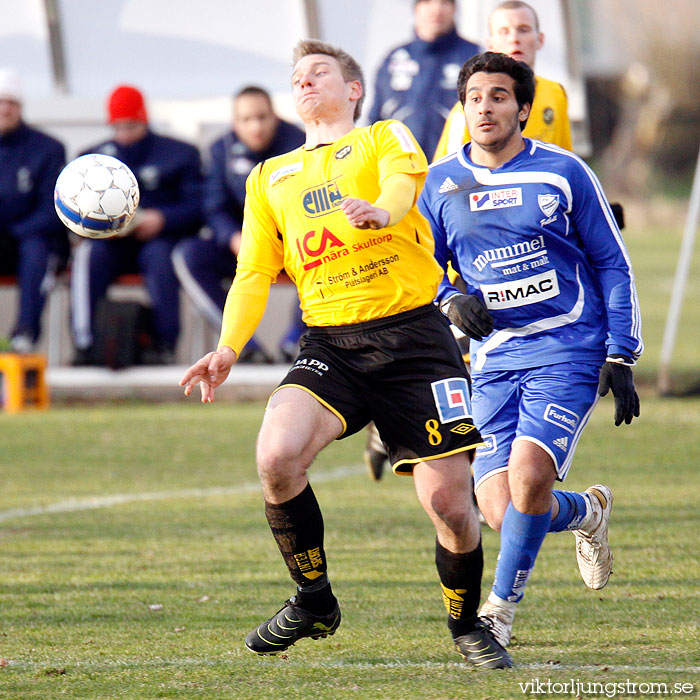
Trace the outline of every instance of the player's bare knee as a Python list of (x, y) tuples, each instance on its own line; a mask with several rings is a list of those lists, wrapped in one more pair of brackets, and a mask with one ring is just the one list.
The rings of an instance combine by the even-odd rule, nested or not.
[(484, 512), (482, 509), (482, 513), (489, 527), (496, 532), (500, 532), (501, 530), (503, 519), (503, 513), (491, 511), (492, 512)]
[(454, 493), (447, 491), (440, 491), (433, 494), (431, 501), (431, 505), (436, 515), (447, 527), (452, 532), (456, 534), (463, 534), (468, 528), (471, 504), (469, 500), (465, 498), (458, 498)]
[(491, 529), (497, 532), (500, 532), (505, 512), (511, 499), (507, 478), (506, 474), (498, 474), (483, 481), (475, 490), (477, 504), (484, 518)]
[(516, 487), (511, 487), (511, 497), (514, 508), (522, 513), (536, 513), (543, 512), (551, 503), (551, 496), (552, 480), (548, 475), (542, 474), (533, 476), (530, 481), (520, 484)]
[(489, 527), (496, 532), (500, 532), (505, 511), (507, 504), (499, 501), (494, 502), (483, 497), (479, 499), (479, 495), (477, 491), (477, 503), (480, 511)]
[(257, 453), (257, 469), (260, 480), (266, 492), (280, 493), (286, 491), (292, 483), (304, 477), (308, 465), (302, 462), (299, 455), (283, 448), (281, 445), (263, 447), (259, 445)]

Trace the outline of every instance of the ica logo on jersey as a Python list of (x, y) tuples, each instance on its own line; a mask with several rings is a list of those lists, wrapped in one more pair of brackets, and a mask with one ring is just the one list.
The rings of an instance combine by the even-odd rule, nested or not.
[(312, 187), (302, 192), (302, 204), (305, 212), (308, 217), (316, 217), (325, 215), (337, 209), (341, 204), (345, 196), (341, 193), (337, 182), (335, 180)]
[(329, 262), (350, 253), (344, 242), (342, 241), (330, 231), (324, 227), (321, 232), (313, 230), (306, 233), (301, 239), (297, 239), (296, 243), (298, 251), (302, 260), (304, 270), (309, 270), (318, 266), (325, 262)]

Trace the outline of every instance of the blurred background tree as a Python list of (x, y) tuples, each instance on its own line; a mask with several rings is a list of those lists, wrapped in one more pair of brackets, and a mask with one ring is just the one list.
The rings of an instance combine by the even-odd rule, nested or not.
[(633, 198), (645, 199), (661, 186), (673, 193), (674, 187), (681, 183), (680, 192), (687, 193), (700, 142), (700, 4), (694, 0), (673, 0), (664, 3), (657, 0), (571, 0), (573, 15), (579, 24), (579, 49), (585, 74), (592, 155), (600, 164), (600, 173), (607, 188)]

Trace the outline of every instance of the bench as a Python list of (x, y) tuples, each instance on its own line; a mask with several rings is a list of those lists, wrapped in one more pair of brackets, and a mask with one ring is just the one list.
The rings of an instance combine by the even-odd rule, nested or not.
[[(67, 270), (56, 276), (53, 287), (48, 294), (43, 316), (42, 331), (37, 350), (46, 354), (49, 368), (69, 364), (72, 351), (72, 343), (70, 333), (70, 274)], [(187, 295), (181, 292), (181, 332), (178, 344), (178, 361), (185, 364), (195, 361), (215, 345), (218, 334), (197, 310)], [(257, 334), (274, 350), (274, 344), (286, 327), (288, 319), (288, 310), (295, 292), (294, 285), (284, 271), (273, 286), (267, 311)], [(147, 301), (148, 297), (143, 287), (141, 274), (121, 274), (110, 286), (108, 293), (112, 298), (129, 298)], [(2, 304), (4, 319), (0, 328), (9, 333), (13, 322), (17, 303), (16, 296), (11, 304)], [(12, 275), (0, 275), (0, 293), (12, 294), (17, 286), (17, 277)]]

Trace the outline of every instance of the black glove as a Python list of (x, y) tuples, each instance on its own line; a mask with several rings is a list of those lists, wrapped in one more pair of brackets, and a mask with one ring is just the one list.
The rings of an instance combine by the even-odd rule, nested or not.
[(633, 373), (631, 367), (633, 363), (632, 359), (623, 355), (611, 355), (600, 370), (598, 393), (601, 397), (606, 395), (611, 388), (615, 401), (615, 425), (619, 426), (623, 421), (629, 425), (633, 418), (640, 416), (640, 401), (634, 385)]
[(480, 340), (491, 333), (493, 329), (494, 321), (483, 302), (477, 296), (460, 294), (451, 297), (446, 305), (445, 313), (449, 320), (466, 335), (476, 340)]
[(621, 230), (625, 228), (625, 224), (624, 211), (622, 204), (618, 203), (612, 203), (611, 201), (610, 205), (612, 212), (619, 229)]

